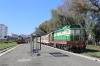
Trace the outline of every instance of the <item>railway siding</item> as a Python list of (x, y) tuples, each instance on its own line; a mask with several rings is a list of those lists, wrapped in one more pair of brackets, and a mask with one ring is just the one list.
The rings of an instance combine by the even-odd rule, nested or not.
[(15, 42), (10, 42), (12, 43), (0, 43), (0, 53), (2, 53), (8, 50), (17, 45), (19, 45)]

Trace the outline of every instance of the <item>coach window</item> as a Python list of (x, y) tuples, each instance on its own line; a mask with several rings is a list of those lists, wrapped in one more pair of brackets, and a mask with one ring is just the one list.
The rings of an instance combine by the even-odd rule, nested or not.
[(7, 38), (7, 36), (4, 36), (4, 38)]
[(76, 30), (76, 35), (79, 35), (80, 34), (80, 30)]
[(74, 35), (74, 30), (71, 30), (71, 35)]

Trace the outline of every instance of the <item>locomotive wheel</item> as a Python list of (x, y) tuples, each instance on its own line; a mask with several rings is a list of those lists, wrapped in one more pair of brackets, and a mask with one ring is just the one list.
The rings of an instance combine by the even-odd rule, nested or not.
[(61, 49), (64, 50), (64, 45), (61, 45)]
[(50, 43), (47, 45), (50, 46)]
[(69, 49), (69, 48), (66, 44), (64, 47), (64, 50), (68, 51)]
[(56, 44), (53, 44), (53, 47), (56, 48)]
[(61, 49), (61, 45), (59, 43), (58, 48)]
[(58, 44), (56, 44), (56, 48), (59, 48)]
[(84, 52), (86, 48), (86, 45), (85, 45), (81, 48), (81, 52)]
[(51, 44), (51, 47), (53, 47), (53, 44)]
[(51, 43), (48, 45), (52, 47), (52, 44)]

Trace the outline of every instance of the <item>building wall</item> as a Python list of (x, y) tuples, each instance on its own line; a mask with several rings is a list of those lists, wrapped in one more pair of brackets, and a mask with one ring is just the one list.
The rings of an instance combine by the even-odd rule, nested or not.
[(16, 34), (11, 33), (6, 35), (9, 36), (11, 38), (18, 38), (18, 35)]
[(0, 39), (7, 39), (7, 37), (8, 27), (6, 25), (2, 24), (0, 24)]

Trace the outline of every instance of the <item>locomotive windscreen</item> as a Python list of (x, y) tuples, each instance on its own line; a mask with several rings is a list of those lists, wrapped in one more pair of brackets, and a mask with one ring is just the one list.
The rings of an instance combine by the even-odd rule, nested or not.
[(18, 35), (18, 40), (21, 39), (23, 39), (23, 37), (19, 36)]

